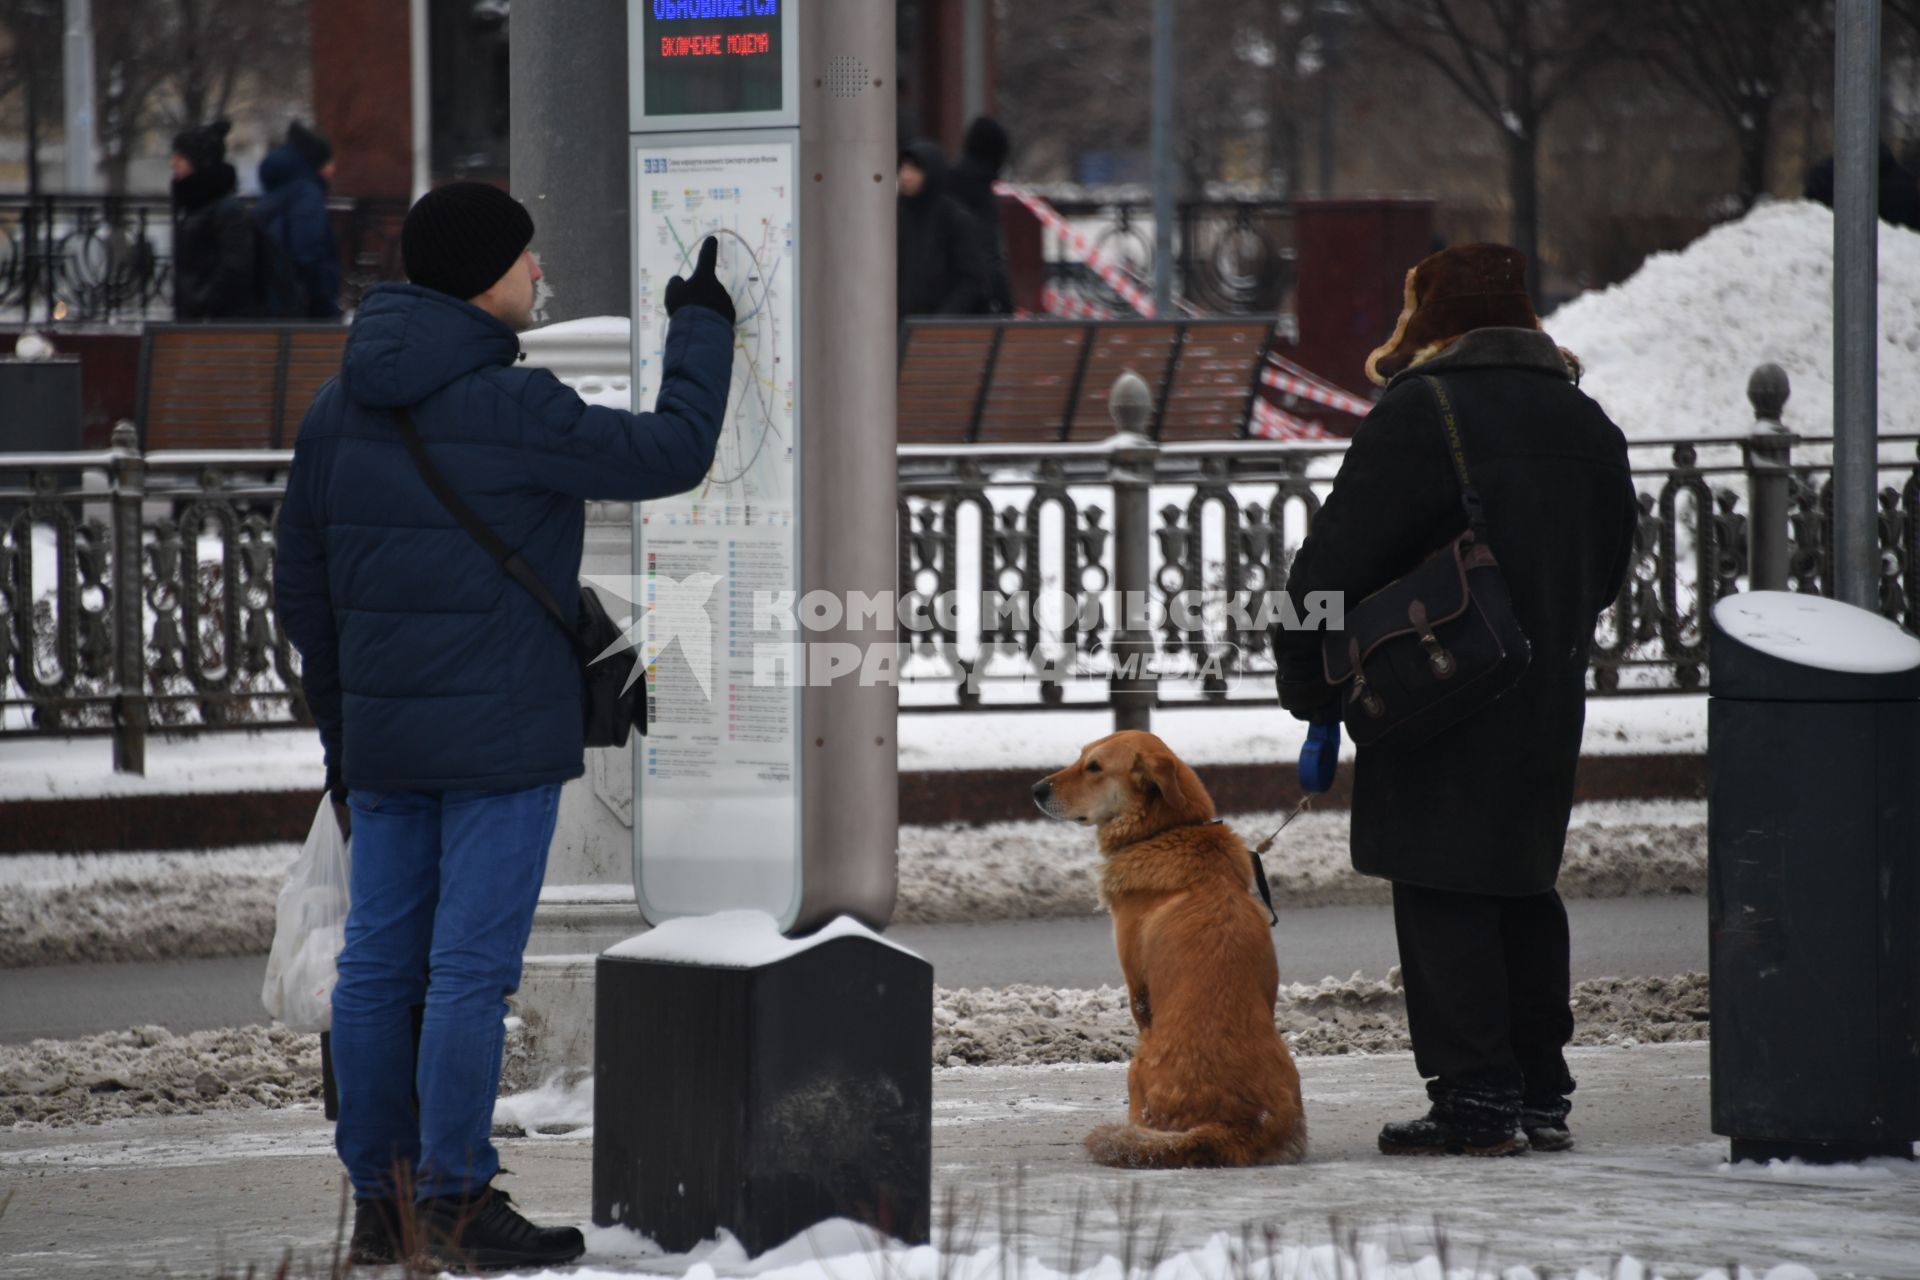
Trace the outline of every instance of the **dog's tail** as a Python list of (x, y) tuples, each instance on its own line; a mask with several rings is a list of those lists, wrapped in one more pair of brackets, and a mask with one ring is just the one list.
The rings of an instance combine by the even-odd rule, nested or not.
[(1238, 1126), (1211, 1122), (1180, 1131), (1157, 1130), (1129, 1124), (1101, 1126), (1088, 1135), (1085, 1145), (1090, 1156), (1099, 1164), (1115, 1168), (1160, 1169), (1245, 1166), (1299, 1163), (1307, 1155), (1307, 1134), (1304, 1117), (1297, 1117), (1284, 1130), (1275, 1123)]

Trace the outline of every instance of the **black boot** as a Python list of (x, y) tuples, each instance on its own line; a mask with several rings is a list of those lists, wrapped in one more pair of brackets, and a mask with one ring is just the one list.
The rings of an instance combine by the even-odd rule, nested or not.
[(403, 1249), (398, 1205), (394, 1201), (356, 1199), (354, 1203), (354, 1222), (348, 1250), (349, 1261), (356, 1266), (381, 1266), (395, 1264), (400, 1260)]
[(1542, 1152), (1557, 1152), (1569, 1150), (1575, 1144), (1567, 1125), (1570, 1103), (1562, 1097), (1551, 1104), (1528, 1104), (1521, 1107), (1520, 1124), (1532, 1150)]
[(1526, 1150), (1527, 1144), (1510, 1121), (1504, 1128), (1497, 1123), (1466, 1124), (1445, 1117), (1437, 1105), (1424, 1118), (1386, 1124), (1378, 1138), (1380, 1152), (1390, 1155), (1446, 1155), (1501, 1156), (1518, 1154)]
[(515, 1210), (507, 1194), (489, 1187), (472, 1196), (444, 1196), (421, 1201), (418, 1206), (419, 1223), (430, 1257), (438, 1266), (483, 1271), (565, 1265), (584, 1254), (584, 1237), (575, 1227), (543, 1228), (534, 1225)]

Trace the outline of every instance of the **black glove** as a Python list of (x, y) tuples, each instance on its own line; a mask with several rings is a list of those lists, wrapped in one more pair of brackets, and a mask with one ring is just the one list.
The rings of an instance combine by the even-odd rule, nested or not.
[(687, 305), (704, 307), (718, 313), (731, 327), (737, 321), (733, 299), (727, 290), (717, 279), (715, 270), (718, 250), (717, 238), (709, 237), (702, 243), (695, 271), (690, 278), (674, 277), (668, 282), (665, 293), (665, 307), (670, 318)]
[(326, 772), (325, 790), (332, 801), (343, 808), (348, 805), (348, 788), (338, 766), (330, 766)]

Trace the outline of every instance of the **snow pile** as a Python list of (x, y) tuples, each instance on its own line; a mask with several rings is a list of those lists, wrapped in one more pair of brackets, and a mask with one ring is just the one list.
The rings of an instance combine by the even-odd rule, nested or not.
[[(75, 855), (20, 855), (0, 860), (0, 968), (71, 963), (266, 955), (273, 936), (275, 898), (299, 847), (285, 844), (217, 852)], [(947, 923), (1082, 916), (1096, 913), (1099, 858), (1091, 833), (1075, 826), (1038, 820), (977, 826), (900, 828), (898, 923)], [(1704, 893), (1707, 833), (1704, 802), (1593, 803), (1575, 808), (1559, 888), (1566, 898), (1591, 898)], [(1343, 810), (1303, 814), (1263, 858), (1276, 902), (1293, 908), (1387, 902), (1391, 887), (1353, 872), (1348, 861), (1348, 816)], [(1233, 827), (1254, 844), (1281, 821), (1278, 813), (1233, 816)]]
[(510, 1136), (548, 1136), (565, 1134), (582, 1137), (591, 1135), (593, 1119), (593, 1084), (591, 1075), (578, 1080), (552, 1079), (536, 1088), (503, 1096), (496, 1101), (493, 1119), (494, 1133)]
[(90, 855), (17, 855), (0, 860), (0, 968), (58, 964), (266, 955), (272, 941), (276, 896), (300, 847), (278, 844), (212, 852), (140, 853)]
[[(1628, 437), (1745, 435), (1755, 426), (1745, 387), (1756, 365), (1773, 361), (1787, 370), (1793, 386), (1784, 421), (1796, 433), (1823, 437), (1832, 431), (1832, 306), (1833, 214), (1812, 201), (1763, 203), (1743, 218), (1717, 227), (1680, 252), (1653, 255), (1628, 281), (1572, 300), (1543, 323), (1550, 334), (1585, 363), (1582, 387), (1598, 400)], [(1920, 398), (1920, 233), (1882, 224), (1879, 237), (1880, 367), (1880, 432), (1912, 430), (1906, 415)]]
[[(1075, 825), (1040, 821), (941, 827), (904, 827), (900, 834), (900, 897), (895, 919), (900, 923), (964, 922), (1085, 915), (1098, 911), (1097, 886), (1099, 856), (1091, 833)], [(1564, 897), (1617, 897), (1705, 892), (1706, 816), (1703, 802), (1609, 802), (1575, 807), (1559, 887)], [(1308, 812), (1294, 822), (1263, 860), (1276, 903), (1293, 908), (1388, 902), (1390, 885), (1353, 872), (1349, 857), (1349, 816), (1345, 811)], [(1253, 845), (1278, 825), (1283, 815), (1275, 813), (1232, 816), (1229, 823)]]
[[(904, 1280), (1188, 1280), (1230, 1276), (1237, 1280), (1290, 1280), (1294, 1277), (1334, 1277), (1349, 1280), (1530, 1280), (1563, 1272), (1497, 1266), (1483, 1252), (1469, 1265), (1456, 1253), (1420, 1252), (1407, 1232), (1364, 1233), (1336, 1221), (1325, 1244), (1282, 1238), (1276, 1227), (1216, 1233), (1191, 1249), (1171, 1249), (1165, 1239), (1133, 1238), (1146, 1223), (1118, 1223), (1120, 1239), (1089, 1242), (1087, 1253), (1102, 1255), (1089, 1266), (1060, 1268), (1033, 1253), (1031, 1246), (959, 1223), (935, 1224), (936, 1245), (909, 1246), (854, 1221), (839, 1219), (821, 1224), (753, 1259), (729, 1232), (683, 1255), (668, 1260), (656, 1243), (619, 1227), (587, 1230), (588, 1260), (632, 1263), (613, 1270), (587, 1266), (566, 1273), (574, 1280), (627, 1280), (647, 1275), (764, 1280), (847, 1280), (851, 1276)], [(1624, 1255), (1597, 1269), (1574, 1269), (1568, 1280), (1660, 1280), (1662, 1273)], [(1698, 1280), (1814, 1280), (1815, 1273), (1800, 1265), (1784, 1264), (1762, 1273), (1741, 1266), (1733, 1277), (1718, 1269), (1703, 1273)], [(649, 1273), (644, 1262), (658, 1258), (661, 1266)]]
[(294, 1033), (282, 1027), (254, 1026), (177, 1035), (154, 1026), (65, 1041), (38, 1040), (26, 1045), (0, 1045), (0, 1124), (30, 1122), (65, 1125), (123, 1118), (247, 1110), (256, 1107), (282, 1107), (320, 1100), (322, 1084), (318, 1035)]
[[(936, 1008), (934, 1058), (942, 1066), (997, 1066), (1126, 1061), (1136, 1039), (1124, 988), (1065, 990), (1017, 984), (1011, 987), (939, 992)], [(1275, 1019), (1296, 1054), (1310, 1056), (1399, 1051), (1410, 1047), (1397, 967), (1385, 980), (1328, 978), (1313, 984), (1281, 984)], [(1628, 1044), (1704, 1040), (1708, 1030), (1708, 989), (1705, 974), (1688, 974), (1672, 978), (1596, 979), (1575, 984), (1573, 1006), (1577, 1022), (1575, 1044)]]

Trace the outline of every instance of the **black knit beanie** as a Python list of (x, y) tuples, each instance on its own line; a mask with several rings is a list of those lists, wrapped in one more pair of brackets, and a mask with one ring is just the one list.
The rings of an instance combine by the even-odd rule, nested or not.
[(196, 171), (213, 169), (226, 160), (226, 140), (232, 126), (225, 120), (218, 120), (211, 123), (189, 127), (174, 136), (172, 149), (191, 163)]
[(402, 229), (402, 257), (406, 273), (411, 283), (467, 301), (483, 293), (502, 278), (531, 243), (536, 228), (524, 206), (496, 186), (459, 181), (437, 188), (421, 198), (408, 213)]
[(306, 160), (317, 173), (333, 158), (333, 147), (325, 136), (297, 121), (290, 123), (287, 135), (287, 143)]

